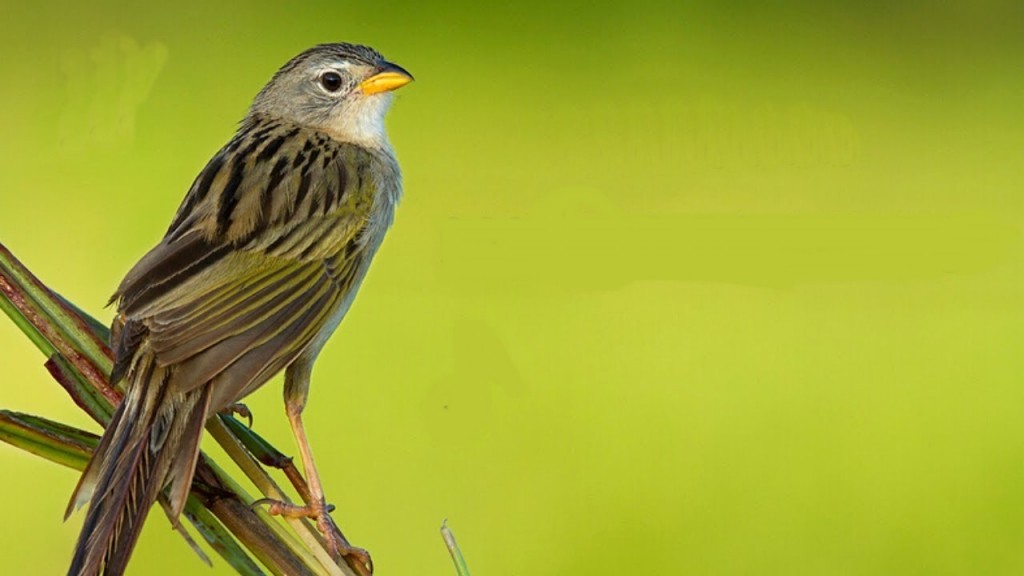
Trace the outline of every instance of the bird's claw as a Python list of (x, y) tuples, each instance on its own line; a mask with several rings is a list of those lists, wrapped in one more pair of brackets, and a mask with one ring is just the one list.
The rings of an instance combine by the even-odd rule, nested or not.
[(251, 510), (261, 505), (267, 507), (268, 514), (290, 518), (303, 518), (318, 519), (321, 515), (321, 511), (327, 513), (333, 512), (335, 508), (334, 505), (325, 504), (320, 506), (303, 506), (270, 498), (265, 498), (254, 501), (250, 506)]
[(247, 420), (248, 428), (252, 429), (253, 421), (253, 414), (245, 404), (241, 403), (235, 403), (223, 410), (223, 413), (230, 416), (238, 416)]
[(268, 514), (292, 518), (308, 518), (315, 521), (318, 529), (323, 535), (328, 553), (337, 562), (344, 558), (350, 560), (349, 565), (356, 569), (360, 576), (371, 576), (373, 572), (373, 565), (372, 558), (366, 550), (351, 545), (341, 534), (330, 515), (335, 507), (322, 502), (304, 506), (269, 498), (253, 501), (251, 508), (266, 504)]

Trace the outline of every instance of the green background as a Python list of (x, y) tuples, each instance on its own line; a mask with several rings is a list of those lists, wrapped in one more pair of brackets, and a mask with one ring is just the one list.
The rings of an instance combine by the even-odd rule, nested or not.
[[(453, 574), (437, 528), (447, 516), (475, 574), (1021, 574), (1024, 570), (1024, 435), (1021, 339), (1024, 334), (1024, 73), (1024, 4), (1010, 0), (939, 2), (594, 2), (518, 4), (180, 2), (141, 9), (133, 2), (5, 2), (0, 23), (0, 240), (55, 289), (106, 322), (104, 303), (127, 269), (159, 238), (195, 174), (229, 136), (255, 93), (283, 61), (314, 43), (341, 40), (369, 43), (414, 73), (418, 81), (398, 92), (388, 125), (405, 174), (406, 197), (355, 307), (316, 365), (307, 423), (335, 515), (353, 541), (373, 551), (379, 574)], [(0, 445), (0, 549), (6, 574), (63, 574), (83, 515), (60, 522), (77, 474)], [(9, 322), (0, 322), (0, 405), (94, 428), (44, 372), (42, 358)], [(208, 572), (156, 512), (146, 527), (131, 567), (138, 574), (226, 573), (221, 560)], [(293, 452), (277, 379), (248, 400), (258, 431)]]

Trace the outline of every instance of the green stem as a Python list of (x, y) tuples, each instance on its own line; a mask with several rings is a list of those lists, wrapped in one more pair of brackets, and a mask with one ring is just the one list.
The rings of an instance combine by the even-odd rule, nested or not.
[(20, 313), (19, 308), (14, 304), (18, 295), (4, 277), (0, 274), (0, 308), (45, 356), (51, 357), (57, 350), (28, 319)]
[(469, 568), (457, 543), (454, 535), (447, 525), (447, 519), (442, 523), (441, 532), (442, 536), (455, 565), (458, 576), (470, 576)]

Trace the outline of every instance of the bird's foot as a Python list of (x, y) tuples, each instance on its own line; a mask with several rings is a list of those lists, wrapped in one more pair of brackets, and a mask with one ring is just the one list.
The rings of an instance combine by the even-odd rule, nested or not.
[(346, 559), (349, 565), (356, 569), (360, 576), (371, 576), (373, 571), (373, 564), (369, 553), (365, 550), (351, 545), (341, 533), (329, 514), (334, 510), (334, 505), (328, 505), (321, 501), (304, 506), (267, 498), (263, 498), (254, 502), (251, 506), (266, 505), (268, 513), (291, 518), (309, 518), (315, 521), (319, 530), (323, 536), (328, 552), (335, 561)]
[(231, 416), (239, 416), (239, 417), (247, 420), (249, 429), (251, 429), (253, 424), (253, 414), (245, 404), (241, 403), (236, 403), (229, 406), (221, 412), (224, 414)]

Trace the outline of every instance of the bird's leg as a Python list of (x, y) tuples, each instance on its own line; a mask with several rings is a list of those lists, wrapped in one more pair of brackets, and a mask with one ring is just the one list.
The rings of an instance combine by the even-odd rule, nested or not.
[(372, 561), (366, 551), (350, 545), (335, 524), (329, 514), (333, 507), (327, 505), (320, 480), (306, 435), (302, 419), (302, 412), (305, 406), (308, 394), (311, 363), (298, 360), (288, 367), (285, 374), (285, 401), (287, 414), (299, 451), (308, 485), (309, 496), (304, 507), (285, 502), (275, 501), (262, 501), (269, 504), (268, 513), (293, 517), (307, 517), (315, 520), (318, 528), (323, 535), (328, 551), (335, 560), (345, 557), (351, 566), (365, 575), (372, 574)]

